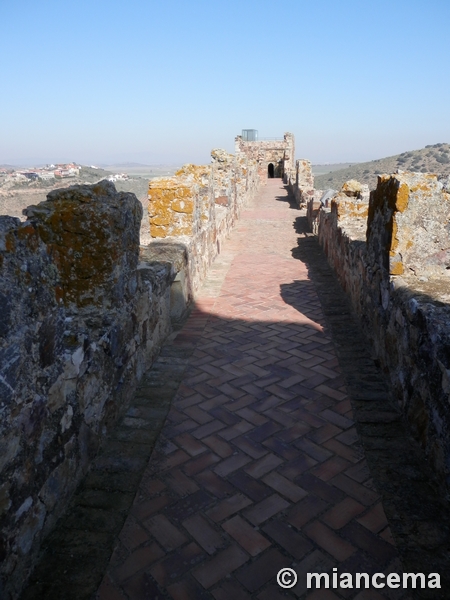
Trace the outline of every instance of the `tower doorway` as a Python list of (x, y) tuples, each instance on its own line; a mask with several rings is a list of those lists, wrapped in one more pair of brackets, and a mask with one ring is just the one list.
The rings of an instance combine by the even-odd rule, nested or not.
[(274, 165), (273, 163), (269, 163), (268, 166), (268, 178), (274, 178)]

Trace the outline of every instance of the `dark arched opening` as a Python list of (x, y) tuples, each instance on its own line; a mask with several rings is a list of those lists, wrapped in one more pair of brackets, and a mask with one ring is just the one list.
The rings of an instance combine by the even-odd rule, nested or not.
[(269, 163), (268, 168), (268, 178), (274, 178), (274, 167), (273, 163)]

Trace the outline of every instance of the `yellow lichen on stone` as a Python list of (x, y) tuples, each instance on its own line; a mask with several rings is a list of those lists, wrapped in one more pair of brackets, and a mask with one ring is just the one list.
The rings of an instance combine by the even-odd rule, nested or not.
[(367, 219), (369, 207), (369, 205), (346, 195), (342, 190), (336, 197), (331, 200), (331, 204), (332, 212), (335, 212), (339, 221), (344, 218), (357, 219)]
[(167, 211), (163, 214), (158, 214), (155, 216), (150, 216), (149, 218), (151, 226), (152, 225), (156, 225), (161, 226), (170, 225), (171, 221), (170, 216)]
[(400, 212), (404, 212), (408, 206), (409, 198), (409, 186), (405, 183), (401, 183), (397, 192), (397, 196), (395, 206), (396, 204), (396, 209)]
[(395, 256), (397, 247), (398, 247), (399, 241), (397, 235), (398, 231), (398, 227), (396, 221), (394, 216), (392, 220), (391, 241), (389, 250), (390, 256)]
[[(153, 180), (149, 183), (149, 198), (148, 209), (151, 237), (162, 237), (192, 234), (193, 229), (192, 222), (192, 217), (194, 210), (194, 202), (193, 195), (196, 184), (186, 179), (189, 174), (198, 176), (207, 174), (207, 168), (193, 165), (185, 165), (179, 172), (181, 177), (161, 178)], [(180, 174), (185, 175), (182, 179)]]
[(157, 225), (150, 223), (150, 232), (152, 237), (155, 238), (164, 238), (167, 236), (166, 229)]
[(94, 212), (95, 206), (70, 200), (60, 201), (54, 201), (55, 209), (44, 222), (38, 223), (38, 230), (41, 238), (46, 244), (49, 252), (58, 270), (62, 285), (62, 297), (65, 302), (73, 301), (80, 306), (90, 303), (100, 301), (100, 297), (92, 298), (91, 293), (105, 285), (112, 269), (118, 258), (119, 249), (108, 244), (108, 223), (103, 222), (99, 219), (94, 218)]
[(194, 207), (194, 205), (193, 200), (183, 199), (177, 199), (171, 202), (171, 209), (176, 212), (189, 214), (193, 213)]
[(414, 192), (421, 191), (428, 195), (431, 194), (431, 190), (429, 186), (423, 183), (411, 187), (411, 192)]
[(391, 262), (390, 267), (390, 274), (393, 275), (400, 275), (404, 273), (404, 267), (402, 261), (397, 261), (399, 262)]
[(190, 176), (199, 184), (205, 177), (209, 177), (211, 170), (211, 165), (204, 165), (184, 164), (179, 170), (174, 173), (176, 177)]

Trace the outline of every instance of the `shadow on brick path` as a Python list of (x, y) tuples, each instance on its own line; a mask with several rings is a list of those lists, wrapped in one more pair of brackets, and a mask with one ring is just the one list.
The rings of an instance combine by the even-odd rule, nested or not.
[[(377, 488), (383, 499), (383, 504), (406, 572), (440, 573), (442, 577), (443, 598), (450, 595), (450, 522), (449, 504), (446, 493), (435, 477), (418, 444), (412, 437), (400, 412), (389, 392), (388, 384), (371, 352), (371, 348), (361, 329), (347, 297), (340, 286), (315, 237), (307, 234), (308, 229), (306, 216), (296, 219), (296, 230), (299, 235), (298, 244), (292, 251), (293, 256), (305, 262), (310, 276), (315, 285), (327, 322), (330, 327), (339, 364), (344, 375), (351, 400), (358, 432), (362, 441), (366, 458)], [(440, 597), (438, 592), (434, 591), (417, 597)]]
[[(159, 598), (229, 600), (297, 598), (316, 600), (383, 598), (409, 600), (411, 590), (370, 590), (370, 597), (351, 589), (306, 591), (306, 572), (390, 572), (407, 572), (440, 572), (442, 590), (416, 590), (416, 598), (449, 598), (448, 510), (421, 455), (389, 397), (388, 388), (315, 239), (306, 232), (304, 212), (293, 223), (292, 200), (278, 181), (273, 179), (244, 213), (215, 264), (183, 329), (166, 344), (151, 370), (145, 375), (125, 417), (97, 457), (64, 516), (42, 550), (41, 559), (21, 599), (70, 600), (138, 600)], [(300, 577), (294, 589), (282, 591), (276, 584), (276, 573), (283, 567), (293, 567)]]

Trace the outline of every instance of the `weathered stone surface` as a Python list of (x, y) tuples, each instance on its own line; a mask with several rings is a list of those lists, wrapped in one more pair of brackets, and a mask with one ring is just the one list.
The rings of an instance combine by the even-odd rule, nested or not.
[(381, 363), (390, 376), (394, 396), (437, 473), (450, 486), (450, 360), (448, 350), (450, 343), (450, 294), (449, 290), (450, 240), (448, 225), (450, 218), (450, 197), (444, 182), (440, 182), (435, 175), (404, 172), (389, 176), (381, 176), (376, 190), (372, 192), (369, 205), (357, 198), (343, 198), (340, 193), (333, 199), (331, 209), (320, 209), (318, 216), (318, 232), (319, 240), (344, 289), (348, 294)]
[(57, 271), (59, 282), (56, 292), (66, 305), (74, 303), (79, 307), (92, 304), (107, 308), (122, 300), (127, 290), (124, 274), (136, 268), (139, 243), (139, 226), (142, 216), (142, 208), (133, 193), (117, 193), (112, 182), (103, 181), (94, 185), (75, 186), (62, 190), (55, 190), (49, 193), (46, 201), (36, 206), (31, 206), (23, 211), (28, 218), (29, 226), (36, 230), (39, 238), (43, 241)]
[(342, 185), (341, 192), (347, 196), (350, 197), (358, 197), (361, 195), (362, 191), (362, 183), (361, 185), (358, 181), (351, 179), (353, 180), (349, 180)]
[(124, 411), (141, 375), (149, 366), (170, 331), (170, 288), (176, 273), (169, 262), (139, 262), (139, 232), (142, 209), (134, 194), (117, 193), (112, 183), (102, 182), (92, 186), (77, 186), (52, 192), (45, 203), (25, 209), (28, 220), (24, 222), (8, 217), (0, 217), (0, 314), (0, 526), (1, 582), (7, 595), (15, 596), (27, 577), (42, 540), (61, 514), (100, 445), (100, 441)]
[[(162, 260), (175, 252), (178, 256), (173, 264), (175, 275), (171, 294), (172, 317), (176, 320), (182, 318), (184, 310), (190, 303), (204, 278), (211, 263), (219, 252), (223, 240), (228, 234), (238, 217), (242, 207), (250, 197), (254, 195), (259, 185), (258, 166), (255, 160), (242, 153), (235, 156), (221, 149), (214, 149), (211, 153), (211, 164), (204, 166), (187, 164), (177, 171), (174, 177), (153, 179), (149, 184), (149, 209), (150, 233), (154, 241), (150, 243), (145, 251), (146, 255), (158, 256), (157, 260)], [(181, 253), (185, 257), (180, 261)]]
[(275, 140), (249, 141), (244, 141), (240, 135), (235, 138), (235, 151), (237, 157), (244, 155), (253, 160), (258, 164), (258, 171), (262, 184), (266, 181), (268, 177), (278, 177), (283, 178), (284, 182), (288, 183), (291, 178), (295, 179), (295, 169), (294, 165), (295, 155), (295, 144), (294, 137), (291, 133), (286, 132), (283, 139)]
[(392, 275), (415, 275), (423, 277), (445, 275), (450, 265), (450, 242), (448, 224), (450, 217), (450, 194), (438, 180), (436, 175), (404, 172), (391, 176), (382, 176), (371, 200), (368, 224), (369, 247), (373, 247), (373, 251), (378, 253), (377, 261), (389, 261), (389, 270)]
[(295, 171), (291, 173), (291, 177), (289, 183), (291, 189), (296, 199), (299, 208), (303, 208), (306, 207), (309, 201), (315, 199), (314, 182), (314, 178), (310, 161), (303, 159), (296, 160)]

